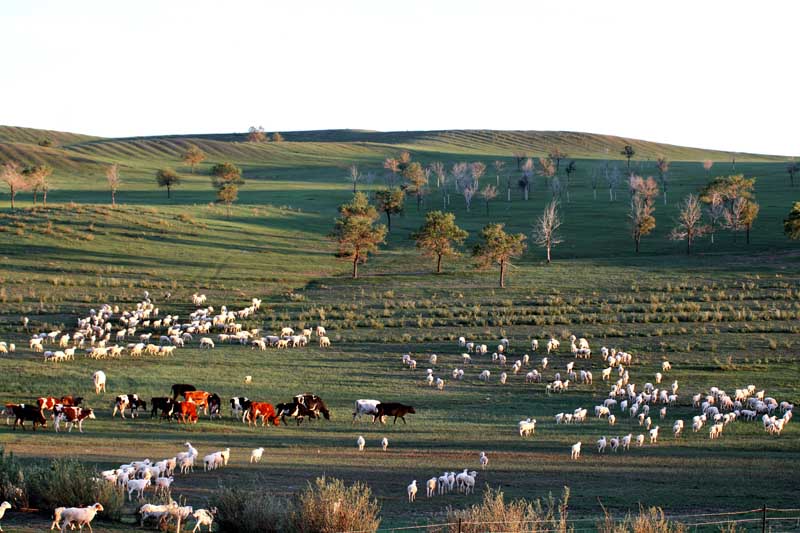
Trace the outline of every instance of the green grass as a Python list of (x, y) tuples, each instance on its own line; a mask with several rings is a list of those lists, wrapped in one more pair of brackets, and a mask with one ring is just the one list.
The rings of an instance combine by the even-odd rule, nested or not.
[[(482, 497), (419, 498), (411, 513), (405, 502), (405, 485), (451, 470), (477, 467), (478, 452), (486, 450), (492, 462), (477, 484), (502, 488), (509, 497), (537, 498), (570, 485), (573, 516), (599, 516), (598, 496), (617, 516), (642, 504), (663, 506), (671, 514), (748, 508), (762, 504), (792, 507), (797, 484), (789, 465), (800, 459), (797, 423), (789, 424), (780, 439), (768, 436), (757, 423), (736, 422), (715, 442), (704, 431), (675, 441), (669, 430), (674, 419), (692, 420), (691, 395), (717, 385), (729, 392), (752, 383), (776, 398), (798, 404), (800, 287), (799, 247), (782, 236), (781, 223), (795, 197), (781, 162), (758, 157), (737, 161), (737, 171), (758, 177), (755, 194), (762, 207), (749, 247), (726, 232), (698, 244), (696, 256), (686, 257), (683, 244), (666, 240), (679, 199), (704, 185), (703, 152), (669, 152), (669, 157), (696, 160), (673, 163), (667, 206), (657, 199), (657, 228), (636, 255), (626, 229), (627, 191), (622, 186), (614, 203), (602, 184), (595, 201), (588, 178), (601, 138), (477, 132), (387, 134), (355, 131), (287, 133), (285, 143), (254, 146), (224, 135), (191, 138), (211, 155), (194, 176), (175, 159), (189, 140), (183, 136), (121, 140), (66, 138), (58, 149), (27, 144), (39, 134), (2, 131), (0, 150), (25, 162), (48, 161), (56, 167), (49, 209), (33, 208), (28, 194), (21, 197), (22, 210), (0, 212), (0, 339), (17, 343), (18, 352), (0, 359), (0, 396), (5, 401), (29, 401), (42, 394), (82, 393), (101, 412), (82, 435), (30, 434), (0, 429), (0, 444), (25, 459), (76, 455), (102, 467), (145, 457), (161, 459), (178, 451), (187, 438), (203, 452), (231, 446), (234, 460), (226, 470), (178, 478), (174, 491), (200, 507), (217, 486), (258, 480), (268, 490), (287, 495), (322, 473), (369, 484), (382, 503), (386, 527), (444, 517), (447, 506), (464, 507)], [(475, 272), (467, 256), (446, 263), (444, 275), (431, 275), (432, 263), (419, 257), (407, 235), (421, 223), (425, 210), (441, 206), (442, 191), (433, 190), (421, 213), (412, 205), (395, 221), (387, 246), (362, 269), (363, 279), (347, 279), (348, 265), (335, 259), (327, 237), (337, 206), (352, 196), (343, 167), (354, 161), (376, 172), (382, 159), (408, 147), (422, 162), (505, 158), (524, 141), (538, 151), (553, 140), (582, 158), (563, 208), (565, 243), (554, 249), (554, 264), (544, 265), (542, 250), (530, 249), (510, 271), (508, 290), (497, 289), (497, 272)], [(29, 352), (19, 316), (30, 316), (35, 328), (72, 328), (76, 317), (105, 302), (129, 308), (149, 289), (163, 313), (189, 315), (191, 292), (206, 292), (212, 306), (242, 307), (253, 296), (265, 297), (265, 309), (246, 325), (272, 332), (284, 325), (326, 324), (334, 343), (332, 350), (304, 349), (261, 352), (227, 345), (210, 352), (187, 348), (166, 359), (79, 360), (53, 367)], [(166, 394), (173, 382), (190, 382), (226, 397), (241, 394), (275, 403), (307, 390), (321, 395), (333, 408), (334, 420), (302, 426), (251, 429), (227, 418), (186, 428), (150, 420), (110, 420), (113, 394), (135, 392), (147, 397)], [(621, 416), (616, 429), (593, 419), (583, 426), (554, 426), (552, 414), (601, 403), (609, 387), (600, 381), (599, 346), (615, 346), (634, 353), (633, 382), (650, 382), (665, 357), (674, 364), (668, 381), (679, 380), (681, 401), (662, 423), (662, 443), (618, 455), (598, 456), (591, 448), (597, 437), (642, 432), (637, 424)], [(462, 335), (494, 345), (503, 335), (512, 340), (512, 361), (525, 353), (531, 338), (587, 336), (597, 355), (576, 368), (592, 367), (595, 385), (579, 385), (562, 395), (545, 396), (544, 385), (525, 385), (522, 373), (501, 387), (496, 380), (501, 370), (485, 359), (476, 361), (463, 382), (452, 382), (448, 372), (462, 361), (455, 340)], [(530, 201), (524, 202), (515, 188), (511, 204), (498, 197), (487, 213), (476, 197), (470, 214), (459, 197), (451, 193), (451, 207), (473, 243), (480, 228), (490, 221), (505, 222), (512, 231), (529, 233), (531, 223), (549, 197), (538, 180)], [(405, 426), (350, 425), (353, 399), (367, 397), (410, 402), (419, 408)], [(207, 168), (225, 158), (244, 166), (246, 183), (230, 218), (213, 201)], [(167, 165), (177, 167), (185, 181), (169, 199), (155, 187), (154, 170)], [(121, 162), (123, 181), (116, 210), (109, 207), (103, 172), (110, 161)], [(422, 383), (429, 353), (440, 354), (436, 373), (449, 381), (445, 392), (435, 392)], [(92, 372), (100, 367), (109, 374), (109, 395), (97, 399), (90, 391)], [(514, 431), (518, 419), (538, 418), (537, 436), (523, 440)], [(408, 350), (419, 359), (419, 371), (403, 370), (399, 357)], [(581, 439), (585, 456), (578, 464), (568, 461), (569, 445)], [(262, 465), (245, 465), (251, 447), (267, 448)], [(547, 377), (571, 360), (567, 350), (552, 358)], [(728, 159), (719, 158), (711, 176), (732, 172)], [(475, 377), (484, 368), (492, 370), (493, 384), (481, 384)], [(359, 433), (367, 438), (367, 451), (359, 455), (354, 444)], [(391, 450), (382, 454), (377, 442), (386, 434)], [(652, 163), (642, 163), (642, 173), (653, 174)], [(255, 380), (249, 388), (241, 383), (247, 373)]]

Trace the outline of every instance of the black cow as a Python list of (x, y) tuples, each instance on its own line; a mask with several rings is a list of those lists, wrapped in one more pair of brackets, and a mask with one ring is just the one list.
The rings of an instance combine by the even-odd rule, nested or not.
[(398, 403), (386, 402), (384, 403), (379, 403), (376, 407), (376, 411), (375, 419), (379, 419), (383, 425), (385, 422), (385, 417), (390, 416), (394, 416), (394, 420), (393, 424), (396, 424), (397, 418), (401, 418), (405, 424), (406, 422), (404, 418), (406, 414), (416, 414), (414, 407), (405, 405)]
[(294, 397), (293, 402), (300, 405), (304, 406), (309, 410), (315, 413), (318, 418), (320, 414), (327, 420), (330, 420), (330, 412), (321, 398), (315, 395), (306, 393)]
[(35, 406), (23, 404), (12, 406), (12, 408), (15, 418), (13, 430), (16, 430), (17, 424), (25, 431), (24, 421), (28, 420), (33, 422), (33, 430), (36, 431), (37, 424), (47, 428), (47, 421), (41, 409)]
[(209, 417), (213, 419), (216, 416), (221, 418), (221, 399), (219, 395), (215, 393), (211, 393), (208, 398), (208, 407)]
[(173, 394), (172, 398), (174, 402), (179, 396), (183, 396), (185, 392), (196, 391), (198, 389), (194, 386), (189, 384), (174, 384), (171, 388)]
[(169, 415), (173, 403), (174, 403), (172, 399), (168, 397), (151, 397), (151, 413), (150, 417), (151, 419), (155, 417), (157, 413), (161, 412), (161, 417), (164, 418)]
[(298, 427), (306, 417), (310, 420), (319, 418), (318, 412), (310, 409), (306, 405), (295, 402), (292, 403), (280, 403), (275, 406), (276, 416), (280, 417), (283, 424), (287, 424), (285, 417), (287, 416), (295, 418)]

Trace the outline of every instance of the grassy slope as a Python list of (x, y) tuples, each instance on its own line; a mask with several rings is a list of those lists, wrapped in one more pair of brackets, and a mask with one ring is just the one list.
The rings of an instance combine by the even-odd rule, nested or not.
[[(87, 392), (88, 376), (100, 365), (111, 375), (111, 391), (159, 395), (174, 381), (197, 382), (228, 396), (242, 391), (241, 376), (252, 373), (256, 382), (247, 395), (277, 402), (302, 390), (313, 390), (331, 402), (336, 420), (317, 428), (250, 430), (229, 421), (189, 429), (109, 420), (108, 400), (90, 400), (105, 410), (86, 435), (65, 437), (47, 433), (32, 446), (30, 436), (0, 431), (0, 443), (26, 457), (75, 453), (101, 464), (132, 459), (127, 452), (145, 438), (147, 456), (172, 454), (189, 432), (202, 451), (232, 445), (238, 458), (229, 470), (176, 482), (177, 491), (199, 506), (218, 482), (238, 482), (260, 476), (273, 491), (292, 491), (308, 477), (324, 473), (368, 481), (382, 500), (388, 524), (413, 522), (403, 503), (403, 489), (412, 477), (422, 481), (441, 470), (473, 466), (481, 448), (490, 452), (493, 467), (478, 481), (504, 487), (512, 496), (540, 496), (570, 484), (576, 513), (597, 515), (596, 495), (618, 510), (640, 502), (662, 505), (675, 512), (702, 509), (734, 509), (760, 503), (765, 484), (773, 487), (770, 505), (788, 505), (795, 482), (781, 465), (800, 459), (796, 424), (780, 439), (769, 438), (754, 424), (733, 425), (719, 442), (710, 443), (705, 432), (675, 443), (665, 430), (664, 446), (643, 448), (623, 457), (597, 458), (588, 445), (602, 434), (640, 432), (627, 419), (613, 432), (596, 420), (585, 427), (553, 427), (548, 418), (558, 411), (595, 405), (605, 396), (597, 358), (590, 363), (598, 381), (562, 396), (544, 397), (543, 386), (525, 386), (519, 375), (506, 387), (478, 384), (473, 376), (439, 394), (421, 384), (422, 377), (400, 369), (399, 353), (416, 352), (424, 369), (426, 353), (441, 354), (439, 374), (446, 374), (460, 360), (453, 339), (460, 334), (491, 341), (508, 334), (518, 355), (530, 338), (573, 331), (601, 344), (629, 349), (641, 359), (632, 370), (634, 382), (650, 381), (662, 357), (674, 361), (683, 403), (670, 417), (690, 418), (689, 395), (716, 384), (729, 390), (754, 382), (779, 399), (800, 400), (797, 331), (798, 248), (783, 237), (779, 226), (792, 200), (782, 162), (738, 162), (737, 171), (759, 177), (756, 193), (762, 208), (749, 248), (726, 233), (715, 244), (699, 243), (697, 257), (685, 258), (682, 245), (665, 240), (678, 199), (705, 183), (703, 170), (697, 162), (674, 163), (667, 207), (658, 198), (656, 233), (643, 241), (643, 253), (636, 257), (625, 229), (627, 193), (622, 187), (613, 203), (602, 185), (594, 201), (589, 176), (592, 162), (579, 160), (569, 203), (564, 202), (566, 242), (555, 250), (555, 264), (545, 267), (539, 250), (529, 251), (511, 272), (509, 291), (496, 291), (496, 273), (474, 273), (466, 257), (448, 263), (445, 276), (428, 275), (429, 261), (419, 259), (407, 237), (423, 218), (413, 205), (394, 223), (388, 246), (363, 269), (366, 278), (354, 282), (338, 275), (348, 269), (332, 257), (327, 234), (337, 205), (351, 196), (341, 168), (354, 161), (373, 169), (405, 145), (422, 161), (490, 160), (483, 153), (508, 155), (510, 150), (456, 142), (398, 134), (324, 132), (286, 134), (290, 142), (257, 146), (227, 142), (225, 137), (191, 139), (211, 156), (194, 176), (176, 160), (188, 138), (83, 141), (58, 149), (0, 142), (0, 149), (45, 154), (56, 166), (50, 209), (0, 213), (0, 339), (25, 344), (17, 325), (20, 314), (30, 315), (39, 328), (72, 324), (75, 316), (104, 301), (129, 306), (148, 288), (159, 300), (169, 290), (174, 300), (161, 304), (165, 312), (188, 314), (187, 296), (197, 289), (209, 293), (212, 305), (240, 305), (252, 295), (264, 295), (271, 308), (251, 324), (272, 332), (278, 325), (326, 322), (334, 337), (335, 350), (256, 354), (247, 348), (227, 347), (209, 353), (187, 348), (171, 360), (75, 361), (54, 373), (25, 349), (0, 360), (0, 371), (21, 376), (0, 386), (2, 399), (28, 401), (42, 393)], [(505, 221), (513, 231), (526, 232), (548, 197), (538, 183), (530, 201), (494, 201), (488, 216), (477, 198), (469, 214), (458, 196), (450, 195), (458, 221), (474, 235), (487, 221)], [(351, 428), (347, 413), (354, 397), (403, 398), (421, 406), (420, 414), (404, 428)], [(212, 162), (229, 158), (244, 166), (247, 182), (231, 218), (213, 204), (207, 173)], [(113, 160), (123, 165), (122, 207), (105, 207), (103, 165)], [(170, 200), (154, 186), (153, 171), (167, 164), (178, 167), (185, 181)], [(361, 432), (372, 446), (386, 433), (392, 443), (392, 454), (356, 454), (354, 441)], [(517, 419), (536, 416), (542, 424), (536, 438), (522, 443), (512, 432)], [(420, 519), (472, 499), (450, 498), (419, 502)], [(265, 464), (252, 470), (241, 463), (249, 448), (262, 444), (269, 450)], [(577, 466), (564, 460), (570, 443), (584, 439), (586, 461)], [(718, 486), (738, 488), (706, 500), (708, 478)], [(712, 175), (730, 173), (730, 164), (718, 159)], [(433, 191), (427, 206), (440, 206), (441, 191)], [(551, 368), (561, 368), (569, 358), (561, 354)], [(470, 374), (491, 367), (483, 361)], [(743, 470), (752, 481), (741, 487)]]

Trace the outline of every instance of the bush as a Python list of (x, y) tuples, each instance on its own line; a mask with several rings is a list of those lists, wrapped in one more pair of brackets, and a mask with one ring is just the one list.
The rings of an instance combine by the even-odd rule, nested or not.
[(344, 531), (375, 532), (380, 524), (380, 505), (372, 496), (370, 488), (365, 484), (358, 482), (348, 487), (340, 479), (319, 477), (300, 494), (296, 509), (292, 516), (293, 526), (298, 533), (331, 533)]
[(561, 498), (557, 503), (551, 494), (544, 503), (540, 500), (528, 501), (521, 499), (506, 503), (503, 492), (495, 489), (488, 489), (484, 496), (483, 502), (463, 510), (448, 509), (447, 519), (448, 525), (428, 528), (430, 533), (455, 533), (459, 531), (466, 533), (501, 532), (516, 533), (529, 533), (542, 532), (565, 533), (572, 530), (567, 523), (567, 508), (569, 497), (569, 488), (565, 487)]
[(222, 487), (211, 501), (210, 506), (218, 508), (215, 523), (221, 533), (276, 533), (288, 530), (289, 521), (293, 506), (290, 500), (264, 493), (260, 487), (254, 486), (248, 490)]
[(633, 516), (629, 514), (621, 521), (615, 521), (611, 515), (606, 511), (604, 520), (596, 525), (598, 533), (683, 533), (687, 531), (686, 525), (666, 519), (661, 508), (653, 507), (648, 508), (640, 507), (638, 515)]
[(28, 506), (28, 502), (25, 478), (22, 466), (16, 459), (12, 453), (6, 454), (4, 449), (0, 447), (0, 501), (8, 501), (16, 508)]

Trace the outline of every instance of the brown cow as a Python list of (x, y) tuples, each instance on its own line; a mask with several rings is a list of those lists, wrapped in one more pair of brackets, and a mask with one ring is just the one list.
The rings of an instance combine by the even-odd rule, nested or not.
[(58, 433), (60, 425), (60, 422), (65, 422), (69, 432), (71, 432), (72, 426), (77, 425), (80, 431), (82, 434), (82, 424), (85, 419), (94, 419), (96, 418), (92, 409), (90, 408), (85, 409), (80, 407), (63, 407), (60, 413), (55, 420), (55, 429)]
[(203, 391), (185, 391), (183, 395), (186, 401), (191, 402), (203, 408), (203, 413), (208, 415), (208, 401), (210, 393)]
[(66, 407), (75, 407), (79, 406), (83, 401), (83, 397), (77, 396), (68, 395), (66, 396), (62, 396), (59, 402)]
[(184, 402), (175, 402), (172, 413), (178, 418), (179, 423), (187, 423), (187, 418), (190, 423), (197, 423), (198, 418), (197, 411), (197, 405), (189, 400)]
[(38, 407), (42, 410), (53, 410), (55, 406), (59, 403), (58, 399), (54, 397), (41, 397), (37, 399), (37, 403)]
[(257, 418), (261, 416), (262, 426), (272, 423), (273, 425), (278, 426), (279, 424), (279, 418), (276, 414), (274, 407), (270, 404), (265, 402), (252, 402), (250, 407), (248, 425), (257, 425)]

